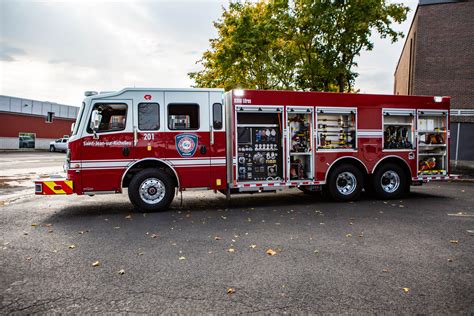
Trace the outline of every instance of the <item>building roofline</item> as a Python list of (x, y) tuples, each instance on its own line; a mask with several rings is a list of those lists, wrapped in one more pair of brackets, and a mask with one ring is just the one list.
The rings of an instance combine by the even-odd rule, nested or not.
[(429, 5), (444, 4), (451, 3), (468, 2), (465, 0), (419, 0), (419, 6)]
[(409, 35), (410, 35), (416, 16), (417, 18), (418, 9), (420, 5), (421, 4), (418, 4), (414, 14), (413, 18), (411, 22), (410, 27), (407, 33), (404, 44), (400, 53), (395, 70), (393, 75), (395, 76), (397, 72), (401, 59), (403, 53), (407, 44)]

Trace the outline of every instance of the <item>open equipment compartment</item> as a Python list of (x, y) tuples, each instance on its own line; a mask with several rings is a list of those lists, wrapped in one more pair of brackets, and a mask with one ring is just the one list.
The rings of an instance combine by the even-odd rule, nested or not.
[(313, 144), (313, 107), (287, 107), (287, 117), (288, 139), (287, 138), (289, 156), (287, 161), (289, 165), (287, 168), (288, 171), (287, 178), (292, 181), (305, 180), (314, 180), (314, 171)]
[(260, 108), (256, 109), (239, 107), (236, 112), (237, 128), (237, 178), (239, 182), (258, 181), (283, 181), (283, 170), (282, 161), (283, 157), (282, 146), (282, 109)]
[(447, 133), (448, 115), (447, 111), (435, 110), (418, 110), (418, 117), (417, 129), (418, 141), (418, 159), (417, 163), (419, 175), (446, 175), (448, 166), (447, 139)]
[(383, 150), (412, 150), (415, 148), (414, 137), (415, 110), (391, 109), (383, 109), (383, 121), (384, 141)]
[(317, 108), (317, 150), (356, 150), (356, 129), (357, 123), (356, 119), (357, 110), (354, 108), (346, 108), (343, 107), (339, 108)]

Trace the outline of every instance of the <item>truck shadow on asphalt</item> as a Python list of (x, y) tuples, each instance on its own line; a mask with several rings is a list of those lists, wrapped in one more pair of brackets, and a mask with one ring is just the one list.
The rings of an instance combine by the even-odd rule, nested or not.
[[(219, 194), (213, 195), (183, 196), (183, 200), (182, 204), (179, 196), (177, 196), (167, 212), (148, 213), (148, 216), (153, 216), (159, 214), (162, 216), (178, 214), (185, 212), (197, 213), (204, 212), (216, 213), (225, 210), (235, 210), (263, 208), (270, 209), (278, 209), (291, 207), (297, 209), (300, 207), (328, 208), (339, 209), (358, 207), (369, 208), (375, 204), (384, 205), (381, 203), (392, 204), (397, 204), (419, 200), (427, 201), (426, 199), (447, 203), (454, 198), (437, 194), (413, 192), (399, 200), (378, 200), (364, 193), (363, 193), (358, 201), (342, 203), (333, 201), (331, 198), (321, 194), (313, 195), (309, 195), (298, 192), (285, 192), (277, 194), (269, 193), (255, 194), (253, 195), (247, 194), (232, 196), (230, 206), (227, 202), (224, 196)], [(62, 208), (47, 218), (44, 222), (60, 222), (70, 219), (99, 217), (110, 216), (125, 216), (129, 214), (143, 214), (135, 211), (129, 202), (109, 202), (97, 201), (93, 204), (80, 205), (80, 203)]]

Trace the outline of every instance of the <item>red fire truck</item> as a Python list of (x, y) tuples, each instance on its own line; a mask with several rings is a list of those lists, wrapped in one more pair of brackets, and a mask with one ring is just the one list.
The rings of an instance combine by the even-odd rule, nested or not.
[(357, 199), (363, 189), (383, 199), (397, 198), (409, 191), (410, 185), (418, 185), (431, 180), (450, 180), (449, 167), (449, 97), (407, 96), (279, 91), (235, 90), (225, 93), (220, 89), (152, 89), (128, 88), (117, 92), (101, 93), (87, 92), (69, 140), (65, 167), (67, 178), (40, 179), (35, 182), (35, 192), (40, 195), (65, 194), (91, 195), (109, 193), (121, 193), (127, 187), (130, 200), (138, 210), (149, 211), (166, 210), (179, 190), (207, 189), (226, 194), (229, 199), (232, 193), (278, 191), (285, 187), (293, 187), (308, 193), (326, 189), (335, 200), (346, 201)]

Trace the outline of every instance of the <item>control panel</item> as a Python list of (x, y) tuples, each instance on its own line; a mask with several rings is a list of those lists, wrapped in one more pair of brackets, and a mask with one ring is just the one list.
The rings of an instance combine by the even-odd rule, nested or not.
[(275, 180), (277, 181), (282, 179), (282, 159), (281, 134), (278, 127), (268, 127), (262, 126), (260, 127), (238, 127), (238, 159), (237, 164), (238, 168), (238, 177), (239, 181), (270, 181)]

